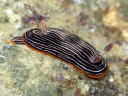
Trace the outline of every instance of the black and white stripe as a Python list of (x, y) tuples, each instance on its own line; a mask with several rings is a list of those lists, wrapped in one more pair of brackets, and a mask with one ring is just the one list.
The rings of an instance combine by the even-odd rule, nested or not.
[[(40, 29), (36, 28), (37, 29), (32, 29), (26, 32), (23, 36), (23, 38), (27, 45), (38, 50), (49, 53), (62, 59), (72, 64), (81, 70), (82, 70), (87, 73), (98, 76), (99, 75), (103, 74), (107, 69), (108, 66), (107, 65), (103, 57), (99, 55), (96, 49), (91, 45), (87, 42), (86, 42), (77, 36), (68, 32), (67, 31), (55, 28), (49, 28), (45, 31), (43, 33)], [(102, 59), (97, 63), (91, 63), (89, 58), (95, 57), (98, 56)]]
[(22, 40), (22, 36), (18, 36), (20, 37), (16, 37), (11, 40), (11, 42), (16, 43), (14, 44), (24, 45), (24, 42)]

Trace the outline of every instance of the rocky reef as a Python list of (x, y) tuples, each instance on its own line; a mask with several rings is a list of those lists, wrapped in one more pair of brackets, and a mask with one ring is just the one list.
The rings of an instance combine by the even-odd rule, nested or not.
[[(0, 0), (0, 13), (1, 11), (0, 20), (0, 96), (128, 96), (128, 12), (128, 1), (126, 0)], [(109, 67), (109, 71), (107, 75), (103, 78), (99, 80), (94, 80), (87, 77), (61, 61), (52, 57), (38, 53), (29, 49), (25, 46), (15, 45), (8, 44), (8, 40), (20, 35), (32, 28), (37, 27), (40, 21), (44, 21), (48, 27), (62, 28), (80, 37), (93, 45), (98, 51), (102, 51), (106, 45), (113, 44), (113, 48), (103, 56), (106, 60)]]

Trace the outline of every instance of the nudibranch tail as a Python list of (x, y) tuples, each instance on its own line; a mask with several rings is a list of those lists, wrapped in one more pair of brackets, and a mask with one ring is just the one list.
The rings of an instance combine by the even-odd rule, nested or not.
[(20, 37), (16, 37), (8, 41), (8, 43), (13, 44), (25, 45), (24, 44), (24, 43), (22, 39), (22, 36), (18, 36)]

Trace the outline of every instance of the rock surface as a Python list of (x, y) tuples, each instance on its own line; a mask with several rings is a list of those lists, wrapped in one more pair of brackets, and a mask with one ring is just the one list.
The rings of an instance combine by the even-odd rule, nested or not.
[[(128, 34), (128, 15), (127, 11), (128, 1), (126, 0), (0, 0), (0, 13), (1, 11), (0, 20), (0, 96), (128, 96)], [(93, 45), (97, 50), (101, 51), (107, 44), (113, 43), (113, 49), (103, 57), (107, 60), (110, 70), (105, 78), (98, 80), (93, 80), (85, 76), (69, 66), (63, 62), (54, 58), (41, 54), (31, 50), (24, 46), (11, 45), (6, 42), (16, 36), (23, 34), (27, 30), (37, 26), (40, 21), (44, 21), (47, 25), (47, 26), (65, 29), (79, 36)]]

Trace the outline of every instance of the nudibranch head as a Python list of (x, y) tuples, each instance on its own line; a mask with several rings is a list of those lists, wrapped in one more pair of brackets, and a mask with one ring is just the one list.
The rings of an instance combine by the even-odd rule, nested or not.
[(39, 28), (34, 28), (36, 29), (31, 29), (29, 30), (20, 37), (16, 37), (10, 41), (16, 44), (23, 44), (32, 49), (38, 52), (43, 53), (49, 55), (66, 62), (70, 65), (77, 69), (79, 71), (92, 78), (97, 79), (104, 77), (108, 70), (108, 66), (105, 60), (104, 59), (93, 46), (79, 37), (64, 30), (63, 30), (56, 28), (48, 28), (44, 30), (42, 30)]

